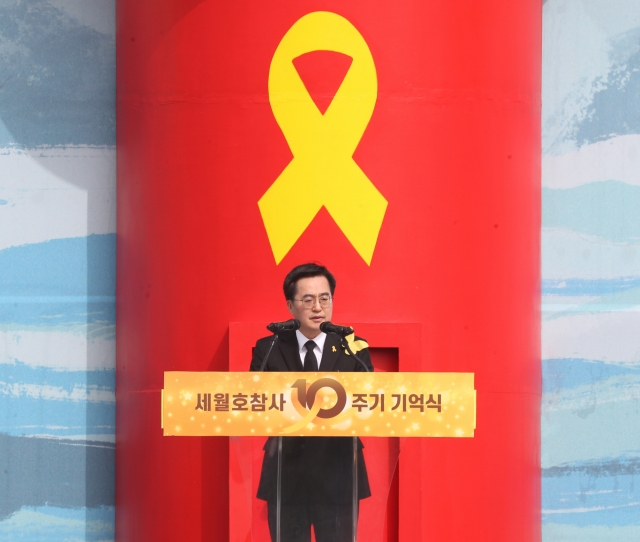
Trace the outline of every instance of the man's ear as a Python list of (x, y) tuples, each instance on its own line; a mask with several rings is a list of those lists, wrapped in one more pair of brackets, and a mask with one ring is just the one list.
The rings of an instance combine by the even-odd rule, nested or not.
[(293, 310), (292, 312), (293, 302), (291, 300), (287, 300), (287, 307), (291, 315), (293, 316)]

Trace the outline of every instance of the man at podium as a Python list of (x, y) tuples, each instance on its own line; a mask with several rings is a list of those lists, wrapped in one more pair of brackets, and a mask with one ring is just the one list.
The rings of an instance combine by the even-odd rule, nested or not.
[[(371, 496), (361, 441), (357, 440), (357, 469), (354, 469), (353, 439), (348, 437), (282, 437), (280, 503), (277, 498), (279, 437), (270, 437), (264, 447), (264, 456), (257, 498), (268, 501), (268, 520), (272, 540), (277, 541), (278, 510), (280, 542), (310, 542), (312, 525), (317, 542), (352, 542), (359, 500)], [(299, 330), (278, 332), (278, 340), (270, 353), (264, 371), (341, 372), (364, 371), (364, 367), (346, 352), (339, 335), (323, 333), (320, 329), (322, 322), (331, 322), (336, 280), (326, 267), (313, 263), (296, 266), (286, 277), (283, 286), (288, 310), (300, 323)], [(266, 337), (257, 342), (251, 363), (251, 371), (259, 371), (273, 337)], [(368, 348), (357, 351), (358, 357), (373, 371)], [(354, 500), (354, 482), (357, 478), (357, 498)], [(359, 345), (367, 344), (360, 340)]]

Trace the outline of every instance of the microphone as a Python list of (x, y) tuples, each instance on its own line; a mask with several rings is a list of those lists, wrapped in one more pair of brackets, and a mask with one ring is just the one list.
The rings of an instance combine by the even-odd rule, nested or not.
[(300, 321), (296, 319), (291, 319), (284, 322), (278, 322), (272, 323), (266, 326), (269, 331), (275, 334), (284, 331), (294, 331), (299, 329), (301, 325)]
[(320, 326), (320, 331), (327, 333), (334, 333), (340, 335), (341, 337), (345, 337), (353, 333), (354, 331), (352, 327), (336, 325), (330, 322), (323, 322)]

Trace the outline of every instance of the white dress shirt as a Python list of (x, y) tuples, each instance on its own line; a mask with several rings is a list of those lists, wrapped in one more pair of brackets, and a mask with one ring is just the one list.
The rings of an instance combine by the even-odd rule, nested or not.
[(314, 353), (316, 357), (318, 365), (318, 370), (320, 370), (320, 365), (322, 357), (323, 350), (326, 338), (326, 334), (322, 331), (317, 337), (310, 339), (305, 336), (298, 330), (296, 330), (296, 336), (298, 343), (300, 359), (304, 368), (304, 359), (306, 355), (307, 351), (305, 345), (309, 340), (313, 340), (317, 346), (314, 349)]

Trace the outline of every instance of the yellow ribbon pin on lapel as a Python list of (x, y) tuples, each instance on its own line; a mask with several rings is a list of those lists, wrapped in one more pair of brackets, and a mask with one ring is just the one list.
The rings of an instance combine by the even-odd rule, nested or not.
[[(275, 117), (293, 154), (294, 158), (258, 202), (259, 207), (276, 262), (280, 263), (320, 210), (324, 206), (361, 257), (370, 265), (387, 204), (385, 199), (353, 160), (353, 155), (371, 118), (377, 97), (377, 77), (372, 55), (363, 37), (347, 19), (330, 12), (313, 12), (302, 17), (286, 33), (277, 48), (271, 63), (268, 83), (270, 104)], [(315, 50), (335, 51), (352, 57), (352, 63), (340, 87), (324, 115), (317, 108), (293, 65), (293, 58)]]

